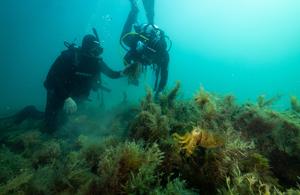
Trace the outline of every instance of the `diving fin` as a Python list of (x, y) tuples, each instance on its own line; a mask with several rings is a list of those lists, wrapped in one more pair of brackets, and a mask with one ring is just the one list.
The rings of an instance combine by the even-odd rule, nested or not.
[(131, 10), (135, 10), (133, 11), (138, 12), (138, 7), (137, 0), (129, 0), (131, 4)]
[(147, 18), (149, 24), (154, 24), (154, 0), (143, 0), (143, 3)]

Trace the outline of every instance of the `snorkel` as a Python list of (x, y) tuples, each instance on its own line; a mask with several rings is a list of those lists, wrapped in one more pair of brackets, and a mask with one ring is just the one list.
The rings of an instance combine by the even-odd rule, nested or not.
[(96, 28), (92, 28), (93, 33), (95, 36), (98, 43), (98, 47), (99, 51), (98, 52), (100, 56), (103, 52), (103, 47), (101, 46), (99, 36), (97, 32)]
[(93, 57), (93, 58), (97, 58), (103, 53), (103, 49), (99, 41), (99, 37), (95, 29), (93, 27), (93, 33), (95, 34), (88, 34), (83, 37), (81, 48), (82, 53), (86, 56)]
[(100, 41), (96, 28), (92, 28), (92, 30), (98, 42), (100, 43)]

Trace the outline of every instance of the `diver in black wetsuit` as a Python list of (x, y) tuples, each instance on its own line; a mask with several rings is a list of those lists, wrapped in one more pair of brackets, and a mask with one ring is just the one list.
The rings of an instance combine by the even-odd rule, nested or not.
[[(156, 97), (165, 87), (167, 83), (168, 77), (168, 72), (169, 56), (166, 39), (165, 33), (154, 24), (154, 0), (142, 0), (147, 14), (148, 24), (136, 25), (137, 21), (138, 9), (137, 5), (136, 0), (130, 0), (131, 4), (131, 10), (123, 28), (120, 41), (122, 46), (128, 51), (124, 57), (124, 62), (127, 67), (130, 66), (129, 70), (136, 73), (141, 69), (140, 66), (145, 67), (143, 66), (152, 65), (155, 72), (156, 77), (154, 89)], [(137, 85), (138, 84), (137, 75), (130, 82)], [(135, 32), (130, 32), (134, 26)], [(127, 74), (129, 78), (130, 80), (130, 75)]]
[(83, 39), (81, 48), (74, 47), (73, 45), (68, 45), (70, 48), (62, 52), (55, 61), (49, 71), (44, 84), (47, 91), (47, 100), (45, 112), (45, 126), (43, 130), (50, 133), (56, 130), (59, 125), (64, 121), (63, 117), (59, 117), (60, 110), (63, 110), (67, 113), (74, 113), (77, 109), (77, 102), (87, 100), (91, 90), (96, 90), (101, 87), (100, 77), (102, 73), (111, 78), (115, 79), (123, 76), (123, 71), (114, 71), (109, 68), (99, 55), (104, 51), (94, 30), (95, 35), (86, 35)]

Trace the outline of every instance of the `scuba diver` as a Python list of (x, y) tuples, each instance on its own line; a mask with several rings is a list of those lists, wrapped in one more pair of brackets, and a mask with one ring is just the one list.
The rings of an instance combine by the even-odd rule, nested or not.
[(54, 132), (65, 120), (65, 116), (60, 114), (62, 110), (69, 115), (77, 111), (77, 103), (87, 100), (91, 90), (97, 91), (96, 90), (105, 88), (101, 84), (101, 72), (112, 79), (116, 79), (124, 76), (123, 71), (114, 71), (108, 67), (100, 56), (103, 52), (103, 49), (100, 43), (98, 35), (95, 29), (93, 29), (95, 35), (89, 34), (84, 36), (81, 47), (77, 47), (76, 45), (65, 42), (65, 46), (69, 48), (62, 52), (57, 58), (50, 69), (43, 86), (47, 89), (47, 99), (45, 113), (45, 126), (42, 130), (49, 133)]
[[(121, 45), (127, 52), (123, 59), (126, 67), (128, 67), (124, 73), (128, 76), (129, 82), (130, 83), (138, 86), (138, 79), (139, 75), (146, 67), (150, 65), (153, 69), (155, 73), (155, 83), (154, 88), (156, 98), (160, 92), (164, 89), (167, 83), (168, 77), (169, 52), (170, 47), (168, 48), (167, 40), (171, 41), (165, 34), (163, 30), (154, 25), (154, 0), (143, 0), (143, 4), (145, 9), (148, 22), (149, 23), (137, 25), (137, 18), (139, 10), (137, 4), (136, 0), (130, 0), (131, 6), (131, 10), (126, 21), (121, 34), (120, 43)], [(135, 32), (131, 32), (133, 27)]]

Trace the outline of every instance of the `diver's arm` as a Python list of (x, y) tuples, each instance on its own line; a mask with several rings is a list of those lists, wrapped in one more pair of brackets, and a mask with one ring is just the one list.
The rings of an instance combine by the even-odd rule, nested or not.
[(156, 93), (158, 93), (162, 91), (165, 87), (167, 83), (168, 79), (168, 72), (169, 60), (169, 56), (168, 52), (166, 52), (162, 59), (162, 61), (161, 59), (158, 65), (160, 68), (160, 80), (159, 85), (156, 91)]
[(101, 69), (101, 72), (107, 76), (113, 79), (116, 79), (122, 77), (122, 71), (115, 71), (108, 67), (106, 63), (101, 59), (99, 61)]

